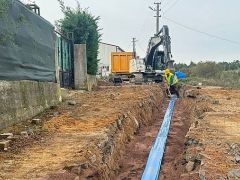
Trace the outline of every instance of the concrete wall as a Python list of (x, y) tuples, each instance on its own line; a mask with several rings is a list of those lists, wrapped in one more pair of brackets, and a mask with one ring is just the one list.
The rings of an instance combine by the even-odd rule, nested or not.
[[(101, 43), (99, 43), (99, 50), (98, 50), (99, 52), (98, 57), (99, 61), (98, 65), (99, 67), (98, 74), (102, 75), (103, 76), (108, 76), (111, 72), (111, 53), (114, 52), (123, 52), (118, 46), (109, 44)], [(108, 67), (107, 69), (104, 67)]]
[(87, 78), (87, 90), (89, 91), (93, 91), (91, 90), (95, 87), (97, 87), (97, 80), (96, 76), (92, 75), (89, 75), (88, 73)]
[(74, 47), (74, 81), (75, 89), (79, 90), (88, 88), (87, 87), (87, 61), (86, 48), (86, 44), (75, 44)]
[(51, 106), (57, 105), (61, 100), (60, 92), (60, 88), (58, 84), (54, 83), (47, 82), (25, 81), (0, 81), (0, 130), (1, 130), (9, 126), (19, 122), (24, 121), (35, 116)]

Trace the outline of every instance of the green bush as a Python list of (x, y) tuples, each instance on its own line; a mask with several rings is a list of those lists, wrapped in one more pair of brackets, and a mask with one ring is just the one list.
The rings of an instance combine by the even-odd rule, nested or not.
[(0, 0), (0, 18), (4, 17), (6, 14), (9, 8), (9, 0)]
[(203, 85), (216, 86), (229, 87), (240, 88), (240, 61), (236, 60), (232, 62), (222, 62), (218, 63), (209, 61), (205, 62), (199, 62), (198, 64), (192, 63), (189, 65), (187, 65), (183, 63), (175, 64), (175, 69), (183, 72), (187, 74), (187, 79), (183, 80), (184, 83), (194, 85), (198, 85), (199, 83), (203, 83)]
[(95, 75), (97, 71), (98, 67), (98, 58), (97, 60), (98, 52), (98, 44), (100, 40), (101, 35), (99, 31), (98, 22), (100, 18), (93, 15), (87, 10), (89, 9), (83, 9), (81, 8), (79, 2), (77, 8), (73, 9), (69, 7), (65, 7), (64, 3), (62, 0), (58, 0), (60, 4), (62, 11), (64, 14), (64, 18), (60, 20), (57, 22), (57, 26), (62, 33), (66, 35), (69, 33), (73, 33), (74, 35), (74, 43), (77, 44), (86, 44), (87, 48), (87, 68), (88, 74)]

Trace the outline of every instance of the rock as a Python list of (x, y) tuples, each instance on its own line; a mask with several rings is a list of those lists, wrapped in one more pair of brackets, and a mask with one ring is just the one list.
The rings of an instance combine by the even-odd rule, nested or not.
[(11, 133), (2, 133), (4, 134), (0, 134), (0, 140), (3, 139), (7, 139), (13, 137), (13, 134)]
[(189, 172), (193, 171), (195, 167), (193, 166), (195, 166), (195, 162), (191, 161), (189, 161), (186, 166), (187, 173), (188, 172)]
[(5, 159), (4, 164), (11, 166), (14, 164), (14, 160), (6, 160)]
[(57, 108), (58, 107), (53, 105), (49, 107), (51, 108), (49, 109), (53, 109), (52, 110)]
[(27, 131), (28, 135), (34, 135), (34, 133), (33, 129), (29, 128), (28, 129)]
[(117, 124), (119, 129), (121, 129), (122, 125), (122, 119), (118, 119)]
[(97, 160), (97, 158), (95, 154), (94, 154), (90, 157), (89, 158), (90, 161), (93, 165)]
[(199, 179), (202, 180), (206, 180), (205, 173), (206, 175), (205, 171), (199, 171)]
[(88, 150), (86, 155), (85, 156), (93, 165), (97, 160), (97, 156), (90, 151)]
[(81, 166), (82, 169), (88, 169), (89, 168), (89, 164), (87, 163), (83, 164)]
[(190, 138), (188, 138), (185, 143), (186, 146), (195, 145), (197, 145), (199, 142), (197, 140)]
[(8, 147), (9, 149), (10, 144), (10, 140), (3, 140), (5, 141), (0, 141), (0, 150), (3, 151), (7, 151)]
[(197, 98), (199, 95), (200, 94), (198, 90), (187, 90), (185, 93), (187, 97), (192, 98)]
[(53, 116), (58, 116), (59, 114), (59, 112), (55, 112), (54, 111)]
[(28, 132), (26, 131), (22, 131), (21, 134), (21, 136), (26, 137), (28, 137)]
[(139, 123), (135, 117), (134, 116), (134, 121), (138, 129), (140, 127)]
[(116, 95), (112, 93), (110, 95), (110, 99), (115, 100)]
[(240, 155), (236, 154), (238, 155), (235, 155), (235, 161), (238, 163), (240, 163)]
[(229, 98), (228, 96), (227, 100), (231, 100), (230, 96)]
[(219, 101), (218, 100), (214, 100), (213, 99), (212, 104), (218, 105), (219, 103)]
[(119, 123), (115, 122), (113, 124), (114, 129), (117, 129), (118, 128), (118, 124)]
[(69, 104), (67, 105), (75, 106), (77, 104), (76, 101), (72, 101), (74, 100), (66, 102)]
[(40, 120), (42, 119), (32, 119), (32, 124), (39, 125), (40, 125), (42, 121)]
[(82, 166), (75, 166), (77, 167), (73, 167), (71, 170), (71, 173), (73, 173), (77, 175), (80, 175), (82, 170), (81, 167)]
[(228, 177), (228, 178), (232, 178), (236, 179), (240, 178), (240, 169), (234, 169), (230, 171), (229, 170)]
[(12, 141), (17, 141), (15, 140), (19, 139), (19, 135), (13, 135), (15, 136), (10, 136), (6, 139)]

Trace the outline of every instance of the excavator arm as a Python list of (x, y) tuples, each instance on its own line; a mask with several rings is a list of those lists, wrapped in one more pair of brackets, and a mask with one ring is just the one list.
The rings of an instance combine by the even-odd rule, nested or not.
[[(169, 29), (167, 25), (163, 26), (159, 33), (150, 39), (147, 52), (147, 55), (145, 59), (146, 70), (150, 72), (153, 71), (159, 70), (163, 70), (168, 67), (168, 68), (172, 68), (173, 63), (171, 52), (171, 40), (169, 34)], [(160, 47), (162, 47), (161, 49), (160, 51)]]

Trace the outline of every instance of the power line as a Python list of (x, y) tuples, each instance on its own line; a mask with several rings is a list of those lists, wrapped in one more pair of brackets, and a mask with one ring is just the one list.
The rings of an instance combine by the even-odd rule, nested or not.
[(223, 38), (219, 36), (215, 35), (199, 30), (185, 25), (175, 21), (176, 20), (173, 20), (165, 16), (163, 16), (163, 18), (175, 24), (184, 28), (198, 33), (203, 34), (212, 38), (218, 39), (224, 41), (226, 41), (233, 44), (238, 45), (240, 46), (240, 42), (231, 40), (229, 39)]
[(139, 41), (138, 44), (137, 44), (140, 49), (145, 52), (146, 51), (142, 46)]
[(172, 9), (180, 0), (175, 0), (173, 4), (168, 8), (167, 7), (167, 11), (166, 9), (163, 14), (164, 14), (168, 11)]

